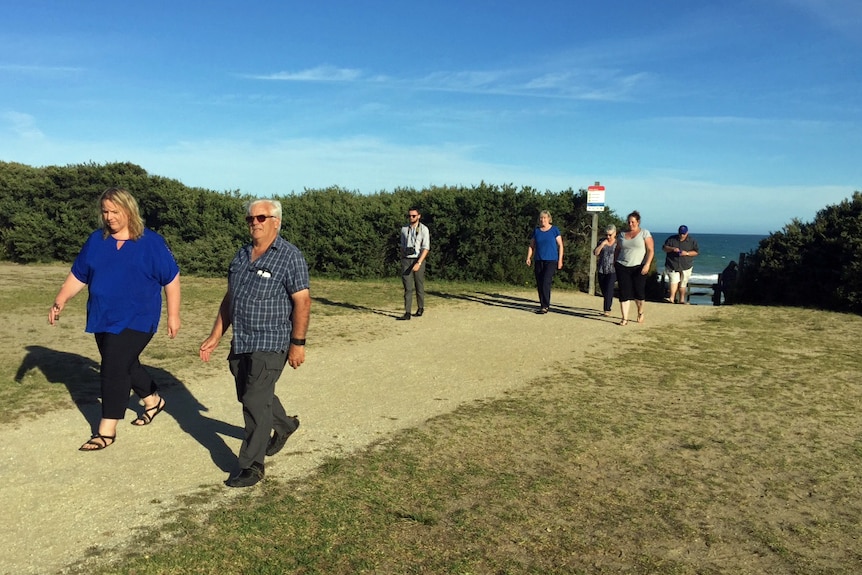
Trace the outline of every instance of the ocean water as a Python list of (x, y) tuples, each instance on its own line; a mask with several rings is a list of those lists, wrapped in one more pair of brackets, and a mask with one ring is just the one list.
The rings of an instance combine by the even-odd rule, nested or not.
[[(691, 232), (691, 236), (698, 240), (699, 254), (694, 260), (691, 282), (698, 284), (713, 284), (717, 282), (718, 276), (731, 261), (739, 262), (739, 253), (747, 253), (758, 248), (760, 240), (765, 239), (767, 235), (717, 234), (697, 234)], [(660, 272), (664, 269), (665, 253), (660, 249), (665, 240), (676, 232), (654, 232), (650, 229), (655, 241), (657, 270)], [(712, 289), (706, 288), (694, 287), (691, 291), (690, 303), (704, 305), (712, 305)]]

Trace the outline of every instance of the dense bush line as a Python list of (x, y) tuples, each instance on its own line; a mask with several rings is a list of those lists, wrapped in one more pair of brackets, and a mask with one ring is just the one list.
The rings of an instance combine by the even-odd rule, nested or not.
[[(588, 285), (591, 215), (585, 211), (585, 192), (569, 190), (554, 192), (481, 183), (471, 187), (401, 188), (367, 195), (334, 187), (279, 197), (284, 207), (283, 235), (302, 249), (314, 274), (347, 279), (379, 278), (397, 276), (398, 232), (409, 206), (418, 207), (432, 232), (432, 248), (429, 258), (429, 277), (452, 280), (501, 282), (519, 285), (532, 285), (532, 271), (524, 265), (527, 241), (540, 210), (548, 209), (563, 233), (566, 251), (565, 266), (557, 276), (557, 282), (583, 289)], [(187, 186), (178, 181), (148, 174), (142, 167), (129, 163), (89, 164), (37, 168), (15, 163), (0, 162), (0, 259), (20, 263), (72, 261), (89, 233), (99, 225), (96, 201), (103, 190), (115, 185), (129, 189), (139, 201), (147, 226), (165, 235), (184, 273), (220, 277), (237, 248), (249, 240), (241, 209), (251, 196), (235, 191), (220, 192)], [(862, 313), (862, 195), (857, 190), (850, 199), (821, 210), (810, 224), (794, 220), (781, 231), (770, 235), (746, 259), (740, 275), (737, 300), (748, 303), (811, 306)], [(623, 224), (612, 210), (599, 215), (600, 229), (609, 223)], [(650, 279), (651, 298), (660, 298), (654, 273)]]
[(37, 168), (11, 163), (0, 163), (0, 259), (21, 263), (62, 261), (69, 262), (75, 257), (88, 234), (99, 226), (97, 199), (104, 189), (113, 186), (125, 187), (137, 198), (147, 226), (160, 232), (166, 237), (183, 269), (191, 273), (215, 273), (216, 269), (224, 269), (226, 261), (248, 235), (236, 213), (243, 200), (237, 192), (221, 194), (198, 188), (188, 188), (178, 181), (149, 175), (141, 167), (128, 163), (101, 165), (92, 164)]
[(746, 258), (740, 279), (740, 300), (749, 303), (819, 307), (825, 309), (862, 313), (862, 193), (856, 191), (851, 198), (820, 210), (812, 222), (806, 223), (794, 220), (780, 231), (772, 234), (760, 242), (759, 248)]
[[(397, 275), (398, 233), (409, 207), (418, 206), (432, 233), (432, 249), (429, 258), (429, 276), (439, 279), (505, 282), (519, 285), (532, 284), (531, 270), (524, 265), (528, 237), (540, 210), (548, 209), (564, 236), (566, 254), (564, 270), (557, 274), (559, 282), (585, 288), (588, 281), (591, 215), (585, 211), (586, 193), (570, 189), (556, 193), (482, 183), (472, 187), (432, 187), (421, 190), (405, 188), (365, 195), (335, 187), (279, 197), (284, 207), (283, 235), (302, 249), (314, 273), (343, 278), (379, 278)], [(184, 273), (200, 275), (224, 275), (227, 263), (237, 248), (248, 240), (241, 205), (251, 197), (237, 191), (219, 192), (186, 186), (178, 181), (150, 175), (140, 167), (130, 163), (92, 164), (37, 168), (15, 163), (0, 162), (0, 259), (22, 263), (73, 260), (87, 235), (99, 225), (96, 198), (109, 186), (126, 187), (138, 199), (147, 226), (165, 235)], [(600, 228), (610, 223), (622, 224), (611, 210), (600, 215)]]

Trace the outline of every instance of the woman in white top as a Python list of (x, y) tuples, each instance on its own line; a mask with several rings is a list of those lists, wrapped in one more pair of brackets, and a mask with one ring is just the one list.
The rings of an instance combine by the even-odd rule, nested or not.
[(640, 227), (641, 216), (636, 210), (627, 215), (628, 230), (618, 237), (616, 252), (616, 272), (620, 295), (621, 312), (622, 318), (619, 325), (627, 326), (630, 301), (634, 298), (637, 308), (637, 323), (644, 323), (644, 307), (646, 280), (654, 255), (654, 241), (649, 231)]

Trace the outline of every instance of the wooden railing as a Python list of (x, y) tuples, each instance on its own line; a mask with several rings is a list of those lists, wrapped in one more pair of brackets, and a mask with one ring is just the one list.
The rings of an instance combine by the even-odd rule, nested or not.
[[(686, 291), (686, 301), (689, 302), (692, 295), (702, 295), (709, 296), (714, 305), (722, 305), (722, 296), (718, 283), (714, 282), (700, 281), (689, 281)], [(663, 296), (666, 301), (669, 296), (669, 283), (666, 275), (663, 271), (660, 276), (660, 284)]]

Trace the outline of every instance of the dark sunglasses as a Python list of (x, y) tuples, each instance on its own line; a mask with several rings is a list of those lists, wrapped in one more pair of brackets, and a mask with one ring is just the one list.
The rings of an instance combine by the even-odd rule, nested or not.
[(408, 214), (408, 217), (412, 218), (416, 218), (419, 217), (419, 214)]
[(254, 216), (246, 216), (245, 220), (250, 226), (255, 220), (259, 223), (263, 223), (267, 220), (265, 219), (274, 218), (277, 216), (267, 215), (258, 215)]

